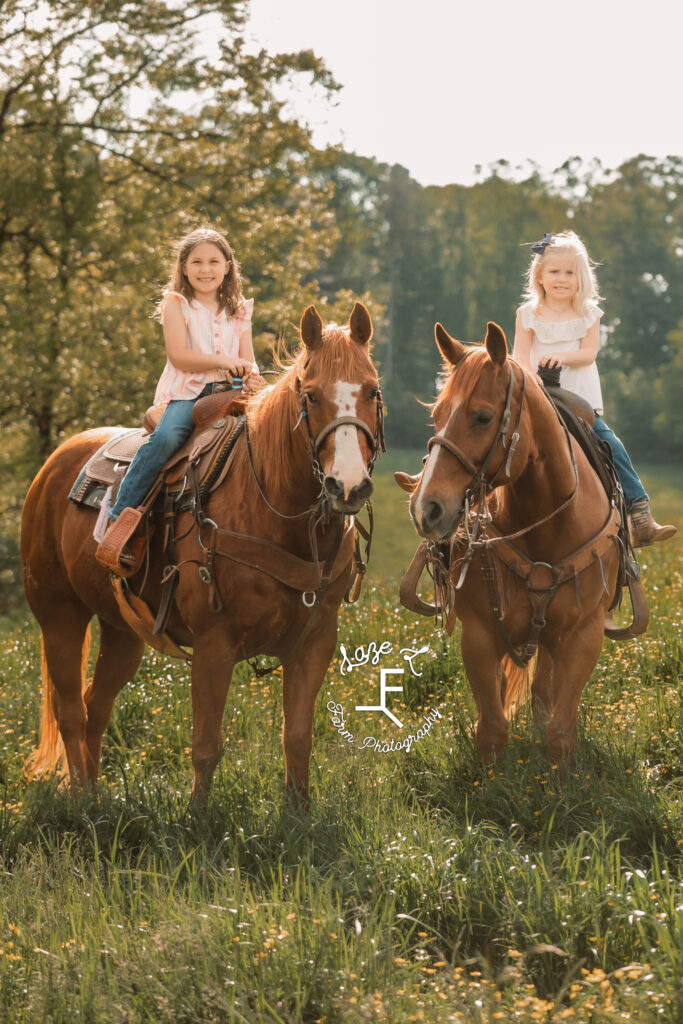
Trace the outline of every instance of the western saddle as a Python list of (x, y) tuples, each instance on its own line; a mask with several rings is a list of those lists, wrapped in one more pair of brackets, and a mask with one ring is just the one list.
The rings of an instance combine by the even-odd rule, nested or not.
[[(231, 454), (244, 427), (243, 400), (239, 391), (217, 391), (198, 400), (192, 410), (196, 429), (189, 439), (166, 463), (143, 503), (136, 509), (124, 509), (98, 548), (98, 560), (119, 576), (130, 577), (139, 570), (145, 555), (148, 538), (148, 515), (163, 489), (176, 503), (186, 490), (198, 492), (193, 496), (202, 500), (223, 481), (227, 472)], [(126, 430), (112, 438), (93, 454), (81, 471), (68, 496), (72, 502), (99, 510), (107, 491), (110, 487), (112, 501), (136, 453), (147, 441), (163, 413), (163, 407), (153, 405), (145, 414), (142, 428)], [(121, 554), (125, 546), (132, 556), (126, 565), (121, 563)]]

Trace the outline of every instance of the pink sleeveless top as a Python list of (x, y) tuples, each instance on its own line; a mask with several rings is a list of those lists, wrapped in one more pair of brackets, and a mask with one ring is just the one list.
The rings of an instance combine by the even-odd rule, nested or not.
[[(187, 346), (189, 350), (212, 354), (221, 353), (230, 357), (238, 357), (240, 333), (244, 331), (252, 317), (254, 299), (245, 300), (239, 314), (229, 318), (224, 310), (215, 315), (195, 299), (188, 301), (181, 293), (170, 291), (163, 297), (162, 312), (170, 298), (179, 301), (187, 332)], [(226, 379), (222, 369), (195, 372), (183, 371), (175, 367), (168, 360), (157, 385), (154, 402), (165, 402), (181, 399), (195, 399), (207, 384)]]

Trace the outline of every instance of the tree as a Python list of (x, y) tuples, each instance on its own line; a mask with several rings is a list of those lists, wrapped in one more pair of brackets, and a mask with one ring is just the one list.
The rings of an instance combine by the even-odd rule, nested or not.
[(605, 304), (606, 345), (601, 353), (600, 363), (607, 413), (628, 446), (644, 454), (658, 445), (655, 427), (655, 380), (665, 377), (674, 355), (670, 339), (681, 316), (680, 300), (683, 271), (679, 241), (683, 233), (683, 206), (681, 199), (683, 160), (672, 157), (661, 161), (642, 155), (626, 162), (614, 173), (602, 173), (576, 208), (576, 226), (598, 263), (598, 277)]
[(667, 339), (672, 351), (672, 358), (670, 362), (661, 367), (654, 382), (653, 394), (654, 402), (654, 429), (659, 451), (680, 457), (683, 446), (683, 406), (681, 402), (683, 391), (683, 318), (675, 329), (668, 334)]
[[(73, 0), (35, 7), (29, 0), (11, 0), (3, 6), (4, 26), (0, 40), (0, 292), (7, 297), (0, 306), (0, 323), (7, 350), (5, 396), (0, 415), (5, 424), (23, 418), (32, 463), (42, 460), (64, 434), (102, 419), (130, 419), (150, 397), (164, 358), (158, 330), (148, 319), (166, 272), (164, 242), (202, 221), (213, 221), (226, 230), (245, 268), (248, 292), (257, 296), (255, 328), (279, 330), (315, 293), (314, 271), (335, 238), (325, 191), (312, 185), (305, 169), (312, 150), (307, 131), (284, 117), (276, 86), (288, 75), (306, 74), (326, 89), (334, 85), (320, 62), (309, 52), (274, 56), (247, 53), (242, 36), (246, 10), (245, 0), (194, 0), (183, 7), (170, 0)], [(214, 50), (207, 53), (206, 32), (213, 34)]]

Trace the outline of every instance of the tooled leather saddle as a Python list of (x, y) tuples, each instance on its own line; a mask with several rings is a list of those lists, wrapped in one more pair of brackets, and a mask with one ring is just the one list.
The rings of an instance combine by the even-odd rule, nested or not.
[[(188, 465), (197, 467), (197, 476), (203, 496), (211, 492), (223, 479), (229, 456), (244, 426), (243, 405), (240, 393), (220, 392), (201, 399), (195, 405), (193, 413), (196, 429), (185, 444), (170, 458), (161, 471), (160, 478), (167, 489), (176, 494), (182, 489)], [(148, 440), (155, 425), (152, 406), (145, 415), (142, 428), (127, 429), (113, 437), (95, 452), (82, 468), (68, 496), (72, 502), (99, 510), (107, 488), (111, 487), (114, 497), (136, 453)], [(156, 484), (151, 491), (159, 492)]]

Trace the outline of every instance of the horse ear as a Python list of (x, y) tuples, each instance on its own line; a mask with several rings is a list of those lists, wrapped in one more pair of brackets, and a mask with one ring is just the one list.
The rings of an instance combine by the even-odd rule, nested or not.
[(373, 328), (370, 315), (364, 304), (360, 302), (356, 302), (349, 319), (350, 335), (353, 340), (364, 345), (370, 341), (373, 333)]
[(300, 325), (300, 331), (303, 342), (310, 351), (314, 351), (322, 344), (323, 322), (314, 305), (310, 305), (305, 311), (302, 317)]
[(506, 339), (503, 330), (494, 322), (488, 322), (485, 343), (486, 348), (492, 361), (502, 366), (506, 361), (508, 354)]
[(420, 478), (420, 474), (413, 476), (400, 471), (394, 472), (394, 478), (399, 487), (408, 493), (412, 493), (418, 484)]
[(463, 357), (467, 351), (466, 347), (449, 335), (441, 323), (437, 322), (434, 330), (436, 342), (445, 359), (453, 365), (457, 364)]

